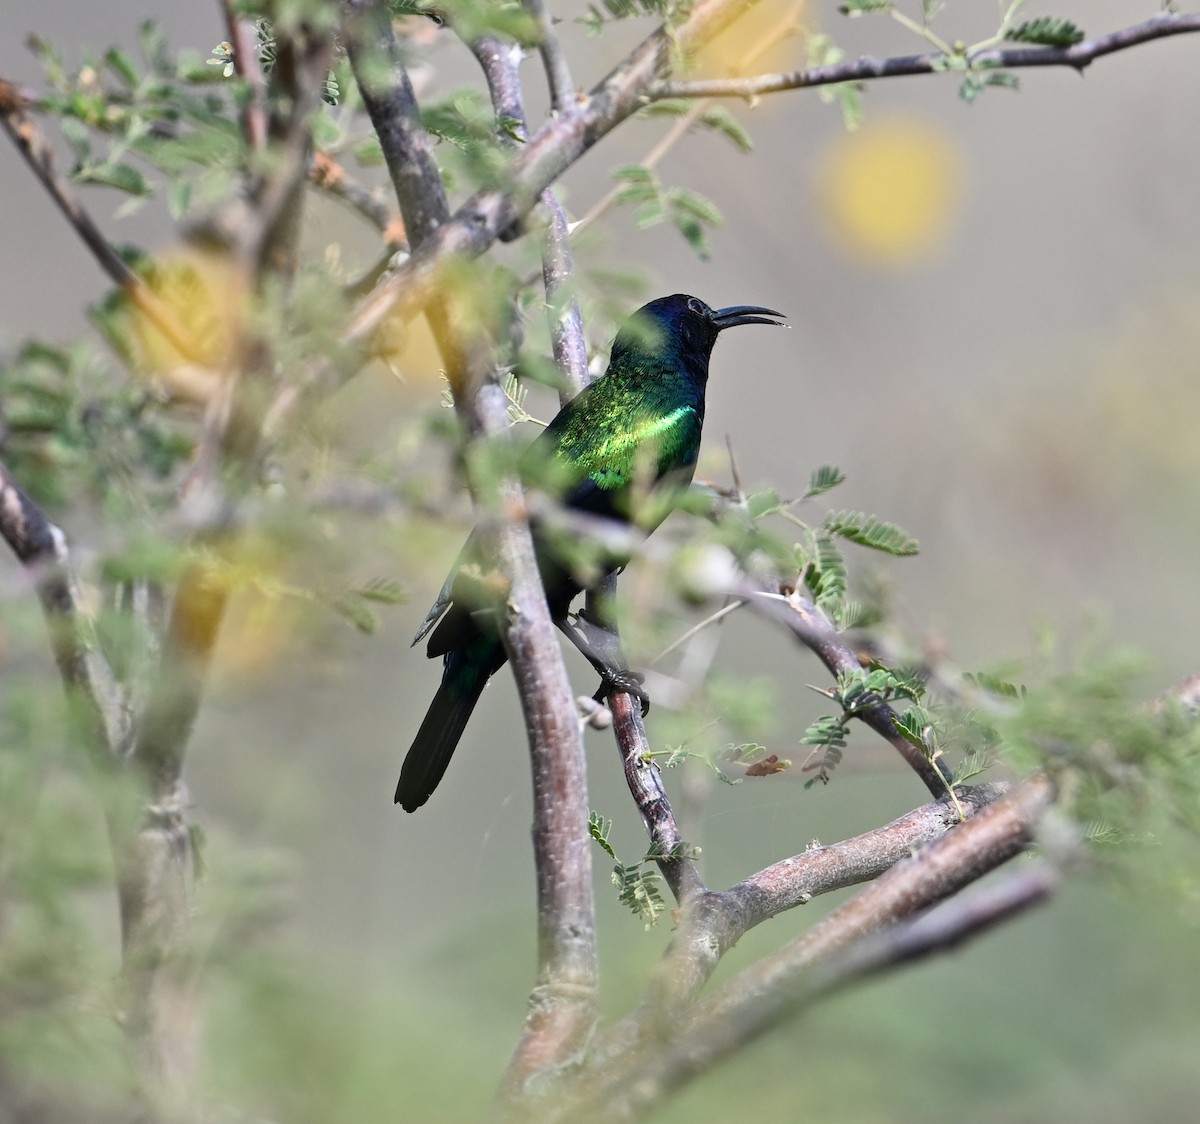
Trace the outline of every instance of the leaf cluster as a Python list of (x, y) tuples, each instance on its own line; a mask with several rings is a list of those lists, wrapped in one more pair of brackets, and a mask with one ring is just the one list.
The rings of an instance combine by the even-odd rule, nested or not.
[(710, 254), (705, 227), (716, 227), (724, 221), (721, 213), (713, 203), (698, 192), (682, 187), (665, 187), (654, 170), (639, 164), (628, 164), (614, 170), (613, 177), (619, 185), (616, 198), (617, 204), (634, 206), (633, 222), (638, 229), (645, 229), (667, 221), (672, 223), (701, 260), (708, 260)]
[(870, 709), (900, 701), (912, 703), (896, 720), (896, 729), (932, 759), (936, 752), (931, 746), (932, 719), (917, 704), (925, 692), (925, 682), (918, 673), (902, 669), (891, 669), (877, 664), (840, 675), (835, 687), (820, 692), (840, 707), (840, 713), (821, 717), (811, 724), (801, 739), (801, 744), (814, 747), (801, 770), (816, 773), (804, 783), (807, 789), (818, 783), (828, 784), (834, 771), (840, 763), (849, 733), (849, 721)]
[(620, 860), (610, 840), (612, 822), (593, 810), (589, 814), (588, 828), (590, 836), (613, 861), (612, 882), (617, 889), (619, 902), (627, 908), (649, 929), (670, 909), (662, 893), (662, 877), (654, 867), (656, 863), (694, 857), (699, 854), (699, 849), (683, 843), (670, 850), (653, 844), (642, 858), (633, 863), (625, 863)]
[(6, 390), (0, 406), (0, 457), (34, 499), (56, 510), (85, 496), (104, 502), (122, 502), (135, 491), (151, 503), (166, 497), (166, 485), (193, 448), (188, 423), (168, 410), (150, 391), (113, 379), (111, 373), (84, 344), (67, 349), (32, 340), (24, 345), (9, 362), (0, 362), (0, 379)]

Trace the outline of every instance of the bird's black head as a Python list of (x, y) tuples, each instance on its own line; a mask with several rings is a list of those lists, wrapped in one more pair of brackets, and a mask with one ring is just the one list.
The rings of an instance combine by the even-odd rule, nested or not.
[(783, 314), (760, 306), (733, 306), (714, 310), (699, 298), (685, 294), (673, 294), (650, 302), (637, 311), (621, 329), (614, 350), (614, 355), (618, 347), (638, 347), (680, 349), (682, 354), (707, 361), (719, 333), (728, 327), (757, 323), (779, 325)]

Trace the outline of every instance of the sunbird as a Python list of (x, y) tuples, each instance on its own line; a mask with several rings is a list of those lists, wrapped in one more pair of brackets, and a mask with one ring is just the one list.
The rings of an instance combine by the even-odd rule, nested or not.
[[(647, 303), (624, 323), (614, 339), (607, 371), (561, 409), (528, 450), (529, 462), (547, 465), (561, 484), (563, 507), (595, 516), (630, 522), (637, 498), (664, 488), (685, 488), (691, 483), (700, 447), (710, 358), (717, 336), (727, 328), (749, 324), (779, 325), (783, 314), (764, 307), (747, 305), (714, 309), (692, 295), (674, 294)], [(394, 800), (410, 813), (425, 804), (441, 780), (484, 686), (507, 660), (496, 613), (480, 611), (480, 596), (470, 597), (471, 571), (480, 572), (472, 537), (413, 641), (414, 646), (433, 630), (426, 647), (429, 658), (443, 657), (442, 680), (403, 764)], [(562, 620), (584, 584), (535, 520), (532, 526), (539, 569), (553, 620)], [(637, 521), (649, 533), (668, 513), (660, 504)]]

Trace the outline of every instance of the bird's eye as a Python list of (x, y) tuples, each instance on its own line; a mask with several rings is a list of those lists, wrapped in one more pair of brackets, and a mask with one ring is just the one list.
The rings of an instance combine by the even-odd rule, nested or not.
[(702, 316), (707, 314), (708, 309), (703, 302), (693, 297), (688, 299), (687, 306), (689, 311)]

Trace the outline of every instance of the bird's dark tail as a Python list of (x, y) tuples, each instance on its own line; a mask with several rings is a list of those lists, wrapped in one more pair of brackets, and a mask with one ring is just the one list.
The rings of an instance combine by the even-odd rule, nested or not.
[(406, 811), (411, 812), (425, 804), (441, 780), (485, 685), (490, 677), (504, 661), (504, 650), (500, 643), (481, 639), (447, 653), (442, 681), (404, 761), (394, 800)]

